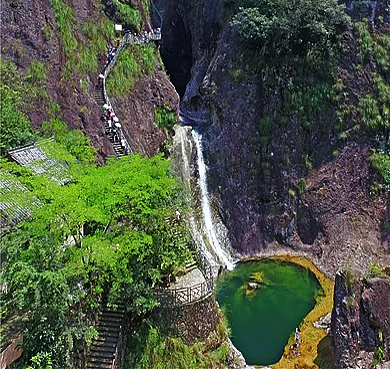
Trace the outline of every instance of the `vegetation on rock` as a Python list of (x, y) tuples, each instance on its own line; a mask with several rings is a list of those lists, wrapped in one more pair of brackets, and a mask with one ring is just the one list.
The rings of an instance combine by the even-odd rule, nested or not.
[(157, 126), (163, 129), (166, 129), (169, 135), (173, 135), (174, 131), (173, 126), (177, 123), (177, 119), (175, 111), (164, 105), (165, 106), (159, 106), (155, 108), (155, 119)]
[(275, 61), (282, 57), (283, 59), (287, 56), (296, 55), (302, 56), (312, 53), (328, 54), (338, 36), (349, 25), (349, 19), (344, 10), (344, 6), (338, 4), (333, 0), (318, 2), (314, 0), (301, 0), (293, 2), (282, 0), (258, 0), (252, 1), (234, 17), (233, 22), (238, 28), (241, 36), (249, 48), (256, 50), (262, 58)]
[(107, 93), (112, 97), (123, 96), (133, 88), (136, 78), (140, 78), (142, 74), (149, 75), (154, 71), (157, 65), (158, 61), (154, 45), (146, 45), (130, 44), (120, 54), (116, 63), (109, 75), (106, 82)]
[(211, 334), (205, 341), (196, 343), (191, 346), (185, 345), (180, 338), (176, 338), (164, 335), (157, 328), (147, 321), (143, 322), (139, 330), (136, 335), (129, 335), (130, 342), (128, 348), (128, 354), (125, 360), (124, 369), (148, 369), (152, 368), (159, 369), (171, 368), (184, 369), (214, 369), (226, 367), (230, 349), (227, 340), (229, 332), (225, 318), (220, 315), (216, 331)]
[(113, 0), (114, 7), (116, 8), (117, 15), (119, 19), (119, 21), (128, 27), (134, 27), (137, 32), (141, 29), (142, 21), (140, 11), (137, 9), (132, 7), (128, 2), (120, 0)]
[(87, 73), (97, 73), (98, 62), (97, 58), (98, 54), (107, 52), (107, 40), (112, 40), (115, 36), (113, 28), (113, 23), (107, 19), (101, 19), (97, 23), (91, 19), (87, 19), (83, 24), (81, 28), (81, 34), (89, 38), (87, 42), (82, 42), (81, 37), (77, 29), (76, 17), (73, 9), (63, 0), (50, 0), (50, 4), (53, 10), (59, 35), (59, 39), (63, 50), (67, 58), (66, 66), (62, 72), (62, 77), (65, 79), (70, 78), (77, 70), (84, 77)]
[[(12, 163), (3, 161), (1, 176), (5, 179), (17, 178), (30, 192), (21, 197), (26, 203), (19, 204), (31, 209), (32, 217), (1, 239), (1, 247), (8, 257), (2, 268), (1, 282), (7, 284), (7, 293), (1, 295), (3, 311), (8, 315), (28, 313), (28, 321), (25, 326), (23, 351), (24, 361), (44, 352), (50, 354), (54, 369), (69, 366), (71, 350), (77, 340), (87, 340), (92, 314), (99, 305), (102, 297), (106, 296), (111, 304), (121, 301), (125, 302), (128, 310), (136, 314), (144, 314), (154, 307), (156, 302), (153, 296), (153, 288), (163, 275), (172, 273), (174, 268), (183, 264), (189, 257), (187, 233), (183, 218), (178, 219), (175, 211), (184, 209), (180, 186), (170, 174), (169, 162), (159, 156), (147, 160), (136, 155), (124, 157), (120, 160), (109, 160), (105, 166), (100, 167), (90, 164), (92, 152), (88, 142), (80, 133), (66, 132), (60, 122), (53, 120), (48, 125), (61, 144), (53, 143), (51, 156), (57, 153), (58, 159), (67, 161), (72, 181), (64, 186), (51, 182), (44, 177), (31, 175), (28, 170)], [(39, 200), (40, 206), (32, 208), (32, 198)], [(68, 147), (75, 156), (71, 155), (64, 147)]]

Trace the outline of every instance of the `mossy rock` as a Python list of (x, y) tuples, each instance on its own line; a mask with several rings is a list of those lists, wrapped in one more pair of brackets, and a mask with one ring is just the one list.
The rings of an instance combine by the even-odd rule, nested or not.
[(245, 295), (245, 298), (252, 299), (255, 294), (257, 290), (261, 287), (261, 284), (259, 284), (255, 282), (250, 282), (248, 283), (247, 283), (242, 286), (241, 286), (240, 290), (244, 291)]
[(250, 276), (251, 281), (257, 284), (266, 284), (265, 279), (264, 273), (260, 271), (253, 273)]

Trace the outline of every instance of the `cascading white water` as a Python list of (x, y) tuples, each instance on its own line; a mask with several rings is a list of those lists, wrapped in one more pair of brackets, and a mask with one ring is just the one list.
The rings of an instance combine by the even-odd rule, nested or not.
[(206, 167), (203, 156), (202, 145), (202, 137), (200, 133), (193, 129), (192, 134), (195, 144), (197, 152), (199, 176), (199, 186), (201, 190), (201, 197), (203, 217), (207, 235), (209, 240), (210, 245), (213, 251), (219, 259), (221, 263), (225, 264), (228, 269), (230, 270), (234, 269), (234, 265), (229, 256), (223, 249), (220, 244), (217, 237), (212, 220), (211, 209), (208, 196), (207, 184)]
[(189, 219), (189, 223), (191, 231), (192, 236), (195, 241), (200, 248), (201, 252), (208, 262), (212, 267), (217, 266), (218, 266), (215, 259), (208, 250), (205, 244), (202, 236), (198, 229), (194, 216), (190, 216)]

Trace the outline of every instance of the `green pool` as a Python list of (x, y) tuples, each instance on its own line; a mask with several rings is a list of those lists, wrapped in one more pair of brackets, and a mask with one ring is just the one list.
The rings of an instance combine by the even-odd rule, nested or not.
[(228, 322), (232, 330), (231, 338), (233, 343), (243, 354), (248, 364), (268, 365), (279, 361), (290, 335), (315, 305), (316, 297), (321, 291), (321, 287), (315, 275), (310, 271), (296, 264), (282, 261), (264, 259), (264, 260), (242, 263), (217, 282), (216, 297), (220, 305), (225, 308)]

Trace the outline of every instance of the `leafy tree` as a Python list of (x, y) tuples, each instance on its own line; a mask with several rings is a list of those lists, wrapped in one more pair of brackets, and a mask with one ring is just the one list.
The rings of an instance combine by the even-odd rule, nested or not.
[(30, 128), (28, 118), (20, 111), (21, 103), (21, 99), (19, 93), (11, 89), (9, 86), (2, 84), (0, 87), (1, 104), (0, 117), (0, 156), (4, 156), (9, 149), (32, 142), (35, 137)]
[(67, 151), (69, 153), (76, 158), (80, 164), (91, 164), (95, 162), (95, 149), (90, 146), (90, 137), (83, 134), (81, 131), (77, 130), (68, 131), (65, 123), (53, 112), (51, 119), (42, 123), (42, 130), (45, 137), (54, 137), (56, 141), (62, 145)]
[(248, 8), (241, 8), (238, 14), (234, 17), (233, 22), (238, 28), (241, 36), (249, 48), (258, 51), (262, 57), (273, 60), (290, 55), (304, 55), (315, 49), (325, 53), (329, 51), (337, 36), (349, 23), (349, 18), (345, 12), (344, 7), (333, 0), (318, 1), (314, 0), (297, 0), (293, 1), (283, 0), (257, 0)]
[(8, 177), (17, 173), (19, 181), (30, 190), (40, 202), (40, 206), (31, 207), (32, 217), (2, 239), (0, 245), (7, 254), (7, 261), (3, 266), (2, 281), (7, 283), (7, 293), (1, 297), (9, 312), (25, 313), (29, 316), (25, 331), (24, 356), (26, 362), (44, 348), (51, 356), (53, 368), (66, 368), (75, 339), (87, 338), (90, 327), (86, 323), (104, 296), (112, 304), (124, 300), (127, 309), (136, 314), (146, 313), (156, 305), (152, 290), (164, 274), (170, 273), (189, 258), (187, 246), (189, 241), (183, 217), (176, 214), (183, 212), (183, 202), (178, 183), (170, 174), (170, 164), (159, 155), (149, 160), (135, 155), (111, 160), (103, 167), (88, 165), (71, 167), (72, 181), (63, 187), (44, 177), (31, 175), (24, 169), (18, 170), (15, 164), (4, 165)]

